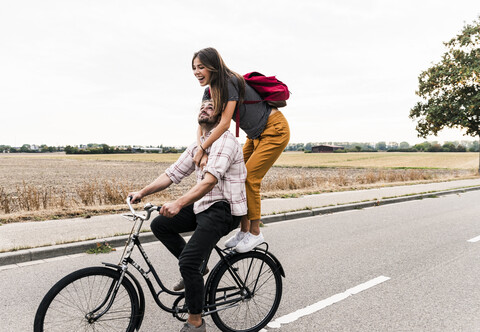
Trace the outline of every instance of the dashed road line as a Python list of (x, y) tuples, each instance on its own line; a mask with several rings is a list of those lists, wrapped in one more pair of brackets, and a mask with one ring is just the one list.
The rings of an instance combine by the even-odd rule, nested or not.
[(472, 243), (480, 241), (480, 236), (476, 236), (478, 237), (475, 237), (469, 240), (466, 241), (468, 242), (472, 242)]
[[(344, 293), (339, 293), (328, 298), (291, 313), (278, 318), (274, 321), (269, 323), (266, 327), (273, 329), (279, 328), (283, 325), (291, 323), (304, 316), (312, 314), (326, 307), (339, 302), (351, 296), (359, 293), (365, 290), (380, 284), (390, 279), (389, 277), (381, 276), (373, 279), (352, 288), (348, 289)], [(262, 329), (261, 332), (267, 332), (267, 329)]]

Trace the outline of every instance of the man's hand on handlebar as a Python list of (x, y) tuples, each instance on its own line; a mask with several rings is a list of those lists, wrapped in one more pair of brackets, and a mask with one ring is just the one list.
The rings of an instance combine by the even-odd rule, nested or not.
[(128, 197), (131, 197), (131, 203), (136, 204), (136, 203), (140, 203), (143, 196), (138, 192), (132, 192), (128, 194)]
[(159, 213), (166, 217), (171, 218), (178, 214), (182, 208), (181, 205), (175, 201), (173, 202), (165, 203), (160, 210)]

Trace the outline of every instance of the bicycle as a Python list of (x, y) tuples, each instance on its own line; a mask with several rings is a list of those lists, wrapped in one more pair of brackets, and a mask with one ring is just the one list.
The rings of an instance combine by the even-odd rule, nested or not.
[[(180, 321), (186, 321), (188, 309), (185, 303), (184, 292), (175, 292), (164, 286), (141, 244), (139, 237), (143, 222), (149, 220), (152, 212), (159, 211), (160, 207), (147, 203), (144, 207), (145, 215), (135, 212), (128, 197), (127, 201), (131, 214), (122, 216), (134, 222), (133, 226), (118, 264), (101, 263), (105, 266), (89, 267), (75, 271), (58, 281), (47, 293), (38, 307), (34, 322), (34, 332), (71, 331), (139, 331), (145, 312), (145, 297), (142, 287), (137, 279), (128, 269), (131, 264), (144, 279), (157, 305), (163, 310), (171, 314)], [(237, 253), (231, 249), (221, 249), (215, 246), (219, 259), (206, 280), (203, 316), (211, 316), (214, 323), (221, 331), (236, 332), (252, 332), (259, 331), (272, 319), (280, 304), (282, 293), (282, 277), (286, 276), (280, 262), (269, 250), (266, 242), (248, 253)], [(144, 269), (130, 257), (135, 247), (137, 247), (148, 268)], [(164, 304), (160, 298), (163, 293), (176, 297), (171, 308)], [(202, 265), (202, 274), (207, 266), (209, 256)], [(151, 274), (157, 285), (152, 284)], [(263, 245), (265, 249), (259, 247)]]

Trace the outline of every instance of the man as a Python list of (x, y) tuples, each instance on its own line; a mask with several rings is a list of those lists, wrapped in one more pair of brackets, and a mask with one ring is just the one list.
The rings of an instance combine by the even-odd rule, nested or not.
[[(206, 331), (205, 323), (201, 317), (204, 301), (204, 281), (200, 270), (202, 262), (206, 259), (219, 239), (238, 227), (241, 217), (247, 213), (247, 208), (245, 190), (246, 168), (244, 163), (242, 150), (238, 142), (230, 132), (226, 131), (207, 151), (209, 158), (206, 166), (202, 169), (196, 166), (193, 160), (196, 150), (203, 148), (194, 144), (190, 145), (177, 161), (153, 182), (138, 192), (129, 193), (133, 202), (138, 202), (143, 197), (165, 189), (173, 183), (178, 183), (185, 177), (195, 171), (197, 178), (197, 184), (184, 195), (173, 202), (166, 203), (162, 206), (159, 216), (152, 221), (151, 228), (155, 235), (179, 261), (180, 270), (185, 286), (185, 298), (189, 311), (188, 320), (180, 332), (189, 332)], [(212, 102), (207, 100), (202, 103), (198, 119), (202, 132), (201, 142), (203, 143), (220, 120), (220, 114), (216, 115)], [(178, 234), (195, 230), (188, 243)]]

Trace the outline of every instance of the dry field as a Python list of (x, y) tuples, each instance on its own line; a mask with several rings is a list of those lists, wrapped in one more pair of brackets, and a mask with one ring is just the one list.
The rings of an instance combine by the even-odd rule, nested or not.
[[(124, 210), (124, 199), (128, 192), (140, 189), (162, 173), (179, 156), (174, 154), (156, 154), (69, 156), (61, 154), (26, 154), (24, 155), (0, 155), (0, 222), (11, 222), (23, 220), (36, 220), (101, 213)], [(266, 176), (262, 185), (262, 197), (290, 197), (303, 194), (356, 189), (392, 185), (448, 180), (475, 176), (478, 165), (478, 153), (369, 153), (323, 154), (284, 153)], [(163, 193), (158, 194), (149, 200), (159, 203), (176, 198), (193, 186), (195, 179), (191, 176), (179, 185), (173, 185)]]
[(296, 152), (290, 153), (283, 153), (275, 165), (290, 167), (332, 167), (375, 168), (423, 168), (430, 169), (434, 168), (447, 169), (478, 169), (479, 163), (479, 153), (473, 153), (395, 153), (383, 152), (361, 153), (323, 153), (308, 154)]
[[(322, 153), (308, 154), (301, 152), (288, 152), (281, 155), (275, 166), (290, 167), (342, 167), (365, 168), (431, 168), (454, 169), (478, 169), (479, 161), (479, 153), (389, 153), (385, 152), (367, 153)], [(54, 153), (54, 154), (22, 154), (21, 158), (62, 159), (87, 161), (122, 161), (143, 162), (172, 163), (177, 160), (179, 154), (124, 154), (102, 155), (67, 155)], [(16, 155), (0, 156), (0, 158), (19, 158), (18, 154)]]

